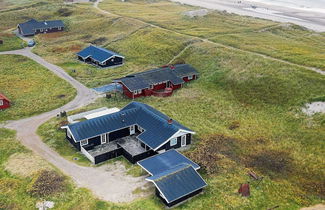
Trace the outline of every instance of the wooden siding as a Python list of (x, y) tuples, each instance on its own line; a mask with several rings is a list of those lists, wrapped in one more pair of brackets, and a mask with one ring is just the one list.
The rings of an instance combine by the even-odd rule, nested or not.
[(166, 206), (171, 207), (181, 203), (194, 196), (200, 194), (203, 190), (204, 189), (200, 189), (193, 192), (170, 203), (166, 203), (168, 202), (163, 198), (160, 195), (160, 193), (158, 189), (156, 187), (156, 196), (159, 197)]
[(10, 102), (4, 99), (1, 99), (0, 100), (2, 100), (3, 104), (4, 105), (0, 106), (0, 109), (5, 109), (10, 107)]
[(79, 152), (81, 150), (80, 145), (80, 144), (78, 141), (77, 143), (72, 139), (74, 138), (69, 138), (67, 134), (67, 130), (68, 131), (66, 128), (66, 138)]

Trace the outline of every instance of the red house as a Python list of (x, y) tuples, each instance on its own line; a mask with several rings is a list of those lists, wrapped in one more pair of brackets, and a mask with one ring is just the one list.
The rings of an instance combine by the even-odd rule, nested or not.
[(179, 64), (177, 65), (165, 66), (163, 67), (139, 73), (134, 74), (118, 79), (114, 80), (114, 82), (121, 84), (123, 88), (123, 93), (130, 98), (135, 98), (143, 96), (151, 96), (151, 95), (164, 97), (172, 95), (173, 91), (176, 89), (181, 88), (184, 83), (194, 80), (198, 78), (198, 72), (191, 66), (187, 64)]
[(10, 101), (7, 97), (0, 93), (0, 109), (5, 109), (10, 107)]

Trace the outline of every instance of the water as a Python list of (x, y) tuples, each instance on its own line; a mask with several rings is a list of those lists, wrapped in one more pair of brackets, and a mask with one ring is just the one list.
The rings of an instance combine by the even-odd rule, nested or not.
[(296, 9), (312, 11), (317, 12), (325, 13), (325, 0), (248, 0), (250, 1), (262, 3), (279, 6), (287, 7)]

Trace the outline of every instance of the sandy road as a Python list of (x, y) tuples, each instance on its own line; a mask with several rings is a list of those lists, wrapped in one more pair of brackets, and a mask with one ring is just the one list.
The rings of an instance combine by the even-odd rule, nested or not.
[(77, 95), (74, 100), (63, 106), (57, 109), (32, 117), (15, 121), (11, 121), (4, 125), (5, 128), (13, 129), (17, 131), (17, 137), (23, 145), (30, 149), (58, 168), (64, 173), (69, 176), (81, 187), (85, 187), (89, 189), (98, 197), (105, 200), (113, 202), (128, 202), (133, 200), (139, 196), (132, 193), (136, 188), (145, 186), (145, 182), (143, 177), (138, 177), (136, 178), (125, 174), (125, 169), (121, 166), (112, 166), (104, 165), (100, 167), (84, 167), (76, 164), (65, 159), (46, 145), (36, 133), (38, 127), (50, 119), (56, 116), (56, 114), (63, 110), (67, 111), (82, 107), (95, 101), (99, 96), (92, 90), (86, 87), (67, 74), (63, 69), (46, 61), (37, 55), (31, 52), (31, 48), (24, 48), (26, 49), (4, 52), (0, 52), (0, 55), (7, 54), (12, 54), (25, 56), (44, 66), (58, 76), (69, 82), (77, 91)]

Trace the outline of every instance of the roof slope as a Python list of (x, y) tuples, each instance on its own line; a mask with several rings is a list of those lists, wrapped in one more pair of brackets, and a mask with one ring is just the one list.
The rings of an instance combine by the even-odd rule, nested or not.
[(206, 182), (202, 178), (191, 165), (185, 164), (180, 165), (161, 173), (148, 178), (145, 180), (151, 181), (155, 184), (159, 191), (161, 193), (168, 203), (170, 203), (191, 193), (203, 188), (203, 187), (207, 186)]
[(120, 57), (124, 58), (124, 57), (112, 51), (108, 50), (107, 49), (96, 46), (91, 45), (77, 53), (77, 55), (85, 59), (89, 57), (90, 57), (97, 61), (101, 63), (104, 62), (114, 56)]
[(124, 84), (130, 91), (145, 89), (150, 87), (150, 85), (156, 84), (162, 82), (171, 81), (174, 85), (183, 84), (184, 82), (183, 77), (195, 75), (198, 75), (198, 72), (191, 66), (187, 64), (178, 64), (174, 66), (158, 68), (147, 71), (129, 75), (125, 77), (118, 79), (115, 80), (115, 82), (120, 82)]
[(143, 168), (149, 173), (154, 176), (163, 172), (171, 169), (177, 166), (184, 164), (190, 165), (196, 170), (197, 170), (201, 167), (177, 151), (173, 149), (165, 152), (143, 160), (138, 162), (139, 165)]
[(59, 20), (43, 21), (38, 21), (34, 19), (32, 19), (24, 23), (19, 24), (19, 26), (21, 30), (23, 35), (34, 35), (37, 28), (38, 29), (48, 29), (58, 27), (64, 27), (64, 25), (63, 21)]
[(9, 102), (11, 101), (4, 95), (0, 93), (0, 99), (5, 100)]
[(118, 112), (77, 123), (69, 125), (68, 127), (72, 133), (76, 141), (80, 141), (84, 139), (88, 139), (99, 135), (117, 130), (128, 127), (132, 125), (137, 124), (143, 128), (144, 132), (137, 136), (138, 139), (146, 144), (153, 149), (156, 149), (173, 135), (180, 130), (183, 130), (188, 132), (195, 133), (176, 121), (169, 125), (168, 121), (169, 117), (165, 115), (151, 107), (142, 103), (136, 102), (131, 102), (121, 110)]

